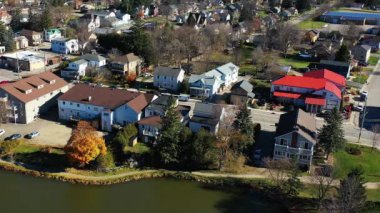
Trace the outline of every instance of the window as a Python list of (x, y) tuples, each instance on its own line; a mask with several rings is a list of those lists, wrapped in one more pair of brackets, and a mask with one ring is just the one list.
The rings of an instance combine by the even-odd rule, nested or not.
[(98, 108), (96, 107), (94, 107), (94, 111), (98, 111)]
[(65, 101), (61, 102), (64, 104), (62, 105), (65, 105)]
[(304, 145), (304, 149), (309, 149), (309, 143), (305, 142)]
[(72, 102), (70, 102), (70, 105), (72, 105)]
[(64, 109), (61, 109), (62, 112), (64, 112)]
[(77, 107), (80, 107), (80, 104), (77, 104)]
[(285, 139), (281, 138), (280, 141), (280, 145), (287, 145), (287, 141)]

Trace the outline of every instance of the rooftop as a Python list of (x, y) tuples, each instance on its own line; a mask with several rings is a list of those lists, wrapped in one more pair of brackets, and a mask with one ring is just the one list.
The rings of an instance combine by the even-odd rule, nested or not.
[(182, 68), (175, 68), (159, 66), (160, 67), (156, 67), (154, 71), (154, 75), (167, 76), (174, 77), (178, 77), (182, 70), (184, 72)]
[(106, 60), (104, 57), (96, 54), (86, 54), (84, 55), (83, 55), (79, 58), (89, 61), (96, 61), (98, 62)]

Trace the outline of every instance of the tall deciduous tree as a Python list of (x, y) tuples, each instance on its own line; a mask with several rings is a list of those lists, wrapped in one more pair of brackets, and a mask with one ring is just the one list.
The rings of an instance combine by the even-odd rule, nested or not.
[(348, 62), (351, 58), (350, 52), (348, 48), (344, 43), (337, 52), (335, 56), (335, 60), (337, 61)]
[(337, 202), (338, 212), (352, 213), (357, 212), (362, 212), (365, 206), (366, 198), (366, 192), (364, 184), (365, 183), (363, 175), (363, 170), (356, 168), (351, 171), (347, 176), (347, 177), (341, 180), (339, 190), (338, 188)]
[(209, 166), (213, 164), (215, 159), (215, 137), (208, 132), (202, 128), (199, 132), (195, 133), (193, 139), (190, 143), (191, 145), (191, 149), (189, 158), (191, 163), (191, 167), (194, 169), (205, 169), (209, 168)]
[(95, 159), (100, 155), (105, 155), (107, 150), (104, 139), (98, 135), (96, 131), (89, 123), (84, 121), (79, 121), (77, 127), (73, 131), (68, 143), (64, 148), (66, 155), (71, 162), (79, 164), (81, 167), (89, 163)]
[(319, 143), (326, 153), (328, 158), (330, 153), (337, 151), (343, 148), (345, 144), (343, 125), (343, 118), (342, 116), (336, 108), (334, 108), (328, 115), (325, 119), (325, 123), (319, 131), (318, 135)]

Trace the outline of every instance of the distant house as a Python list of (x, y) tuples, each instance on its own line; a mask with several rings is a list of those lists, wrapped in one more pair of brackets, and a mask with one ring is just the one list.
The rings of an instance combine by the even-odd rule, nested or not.
[(62, 34), (60, 30), (55, 28), (53, 29), (49, 29), (44, 31), (44, 40), (50, 42), (54, 39), (62, 38)]
[(0, 22), (1, 22), (5, 25), (7, 25), (11, 23), (12, 17), (8, 12), (7, 10), (3, 9), (1, 9), (0, 12)]
[(351, 71), (353, 67), (351, 63), (347, 62), (343, 62), (330, 60), (322, 60), (318, 63), (310, 63), (309, 68), (312, 70), (316, 70), (327, 69), (332, 71), (336, 73), (345, 77), (345, 78), (349, 78), (350, 74)]
[(113, 125), (117, 124), (122, 126), (139, 121), (142, 117), (144, 109), (149, 103), (157, 97), (154, 94), (134, 92), (120, 89), (116, 89), (105, 87), (101, 87), (84, 84), (77, 84), (63, 95), (58, 98), (59, 118), (63, 120), (78, 119), (99, 121), (99, 127), (104, 131), (111, 131)]
[(17, 52), (8, 53), (1, 56), (0, 61), (1, 66), (8, 69), (11, 69), (17, 72), (18, 71), (29, 71), (33, 72), (38, 71), (43, 71), (45, 67), (46, 63), (43, 54), (39, 54), (38, 52), (28, 51), (15, 51)]
[(380, 49), (380, 36), (366, 36), (362, 38), (360, 42), (362, 44), (370, 46), (372, 48), (371, 51), (376, 52)]
[(82, 55), (80, 58), (87, 61), (88, 62), (88, 66), (95, 67), (101, 67), (106, 65), (106, 58), (97, 54), (84, 54), (86, 55)]
[(256, 95), (252, 92), (253, 88), (253, 85), (248, 82), (249, 81), (243, 80), (236, 83), (236, 84), (232, 86), (231, 91), (230, 100), (232, 104), (237, 105), (242, 105), (247, 104), (248, 101), (253, 99), (255, 96)]
[(351, 53), (353, 56), (353, 58), (359, 61), (367, 63), (370, 57), (371, 51), (371, 47), (367, 45), (357, 45), (351, 48)]
[(62, 79), (48, 71), (38, 74), (10, 83), (1, 85), (0, 88), (0, 96), (6, 99), (12, 109), (10, 113), (8, 114), (10, 121), (27, 124), (30, 123), (53, 106), (57, 104), (57, 97), (68, 90), (68, 84)]
[(173, 68), (161, 66), (157, 67), (156, 67), (153, 74), (154, 74), (154, 80), (153, 84), (155, 87), (167, 89), (173, 91), (178, 91), (184, 78), (185, 72), (182, 68)]
[(342, 98), (342, 92), (345, 87), (346, 82), (344, 77), (329, 70), (319, 70), (306, 73), (302, 76), (286, 76), (272, 83), (271, 92), (272, 96), (276, 98), (279, 101), (285, 103), (291, 103), (297, 106), (305, 107), (307, 111), (314, 113), (324, 110), (331, 110), (334, 108), (339, 108)]
[(316, 120), (311, 114), (307, 113), (300, 109), (283, 114), (280, 117), (278, 124), (277, 124), (274, 148), (273, 159), (277, 160), (284, 159), (295, 159), (298, 164), (310, 168), (313, 159), (313, 155), (317, 141), (317, 133)]
[(61, 38), (58, 38), (51, 40), (51, 43), (52, 51), (56, 53), (65, 54), (70, 54), (78, 52), (79, 48), (78, 40), (76, 39)]
[(320, 32), (319, 33), (318, 42), (323, 41), (327, 41), (331, 42), (332, 45), (337, 48), (341, 46), (343, 44), (344, 38), (343, 34), (339, 31), (334, 31), (328, 32), (322, 31)]
[(305, 33), (305, 37), (306, 41), (310, 42), (311, 43), (315, 43), (319, 37), (319, 32), (316, 30), (310, 30)]
[(197, 132), (202, 128), (210, 132), (211, 133), (216, 134), (218, 131), (220, 122), (224, 115), (224, 108), (220, 105), (208, 103), (205, 103), (197, 102), (194, 108), (193, 115), (190, 120), (189, 123), (189, 127), (193, 132)]
[(23, 29), (20, 33), (21, 36), (25, 36), (28, 40), (29, 42), (29, 46), (37, 46), (41, 44), (42, 42), (42, 34), (39, 32), (34, 31), (30, 30)]
[(16, 50), (28, 48), (26, 47), (29, 47), (29, 43), (28, 39), (24, 36), (18, 36), (14, 38), (13, 38), (15, 45)]
[(142, 60), (141, 58), (137, 56), (133, 53), (130, 53), (125, 55), (112, 57), (110, 63), (111, 71), (117, 73), (127, 76), (133, 76), (131, 75), (137, 76), (140, 72)]
[(86, 60), (82, 59), (72, 62), (70, 62), (67, 68), (62, 70), (61, 71), (61, 77), (72, 79), (77, 79), (80, 77), (86, 76), (85, 75), (86, 69), (88, 65), (88, 63)]

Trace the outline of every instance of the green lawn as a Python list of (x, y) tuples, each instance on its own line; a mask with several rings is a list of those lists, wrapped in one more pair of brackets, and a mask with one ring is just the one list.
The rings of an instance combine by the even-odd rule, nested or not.
[(379, 59), (379, 57), (371, 56), (369, 59), (368, 64), (369, 62), (369, 65), (375, 66), (377, 63)]
[(354, 156), (350, 154), (344, 150), (339, 151), (333, 155), (335, 159), (335, 175), (340, 178), (342, 178), (346, 176), (352, 168), (360, 167), (363, 169), (366, 181), (376, 182), (380, 182), (380, 151), (376, 150), (373, 150), (369, 147), (365, 147), (349, 144), (348, 143), (347, 147), (357, 147), (362, 151), (361, 155)]
[(364, 74), (360, 74), (356, 76), (353, 80), (353, 81), (358, 83), (365, 84), (367, 81), (368, 77), (369, 76)]
[(304, 68), (309, 66), (310, 62), (301, 60), (299, 60), (292, 58), (281, 58), (279, 61), (280, 64), (285, 66), (289, 66), (289, 65), (293, 67), (291, 68)]
[(137, 143), (136, 145), (132, 147), (130, 146), (125, 146), (124, 151), (125, 153), (129, 152), (130, 153), (134, 153), (141, 154), (145, 153), (150, 152), (150, 146), (149, 148), (146, 144), (142, 143)]
[(323, 28), (324, 24), (325, 26), (326, 24), (325, 22), (309, 20), (305, 20), (307, 21), (300, 22), (298, 25), (299, 28), (303, 30), (312, 29), (318, 29)]
[(371, 190), (367, 190), (367, 200), (380, 202), (380, 190), (373, 189)]

